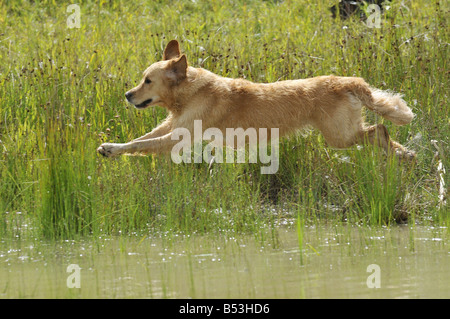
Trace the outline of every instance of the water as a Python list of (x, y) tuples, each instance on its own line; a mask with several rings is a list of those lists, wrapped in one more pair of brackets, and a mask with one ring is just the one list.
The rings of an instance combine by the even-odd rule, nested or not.
[[(18, 240), (3, 240), (0, 245), (0, 298), (348, 298), (450, 298), (450, 256), (448, 242), (448, 230), (442, 227), (404, 226), (371, 229), (367, 227), (319, 225), (305, 227), (302, 233), (303, 245), (300, 250), (297, 230), (293, 226), (255, 235), (171, 236), (134, 238), (124, 236), (82, 241), (47, 242), (37, 239), (28, 241)], [(375, 265), (379, 271), (368, 270), (369, 265)], [(381, 288), (368, 288), (377, 284)], [(80, 267), (79, 271), (73, 271), (74, 267)], [(78, 284), (80, 288), (68, 288)]]

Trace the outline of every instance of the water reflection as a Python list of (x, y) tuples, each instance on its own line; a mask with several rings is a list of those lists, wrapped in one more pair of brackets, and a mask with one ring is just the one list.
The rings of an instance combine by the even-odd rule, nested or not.
[[(295, 227), (279, 227), (263, 240), (254, 236), (225, 236), (173, 236), (169, 238), (108, 238), (77, 242), (47, 243), (36, 240), (31, 242), (11, 240), (2, 241), (0, 245), (0, 298), (13, 298), (194, 298), (450, 298), (448, 232), (446, 228), (415, 226), (398, 226), (387, 228), (371, 228), (343, 225), (304, 226), (300, 234)], [(72, 263), (81, 267), (81, 289), (70, 289), (66, 287), (67, 267)], [(368, 265), (377, 265), (379, 269), (380, 288), (368, 288)]]

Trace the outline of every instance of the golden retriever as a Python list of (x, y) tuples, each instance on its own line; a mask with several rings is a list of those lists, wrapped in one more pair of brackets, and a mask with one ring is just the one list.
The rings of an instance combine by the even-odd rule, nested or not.
[(104, 143), (96, 150), (101, 154), (108, 157), (124, 154), (151, 153), (168, 153), (178, 141), (173, 139), (172, 132), (177, 128), (185, 128), (193, 132), (195, 120), (202, 120), (202, 129), (217, 128), (223, 131), (227, 128), (278, 128), (280, 137), (292, 133), (306, 126), (311, 126), (320, 130), (329, 146), (336, 148), (347, 148), (355, 144), (378, 144), (389, 154), (395, 154), (402, 158), (414, 158), (415, 154), (390, 138), (386, 127), (382, 124), (367, 126), (362, 118), (362, 106), (366, 107), (398, 125), (409, 124), (415, 116), (400, 95), (370, 87), (362, 78), (354, 77), (322, 76), (305, 79), (289, 80), (272, 83), (254, 83), (247, 80), (222, 77), (202, 68), (189, 67), (186, 55), (181, 54), (178, 41), (172, 40), (166, 46), (162, 60), (151, 65), (144, 71), (142, 81), (134, 88), (125, 93), (126, 99), (138, 109), (142, 109), (156, 105), (165, 107), (168, 111), (168, 117), (149, 133), (128, 143)]

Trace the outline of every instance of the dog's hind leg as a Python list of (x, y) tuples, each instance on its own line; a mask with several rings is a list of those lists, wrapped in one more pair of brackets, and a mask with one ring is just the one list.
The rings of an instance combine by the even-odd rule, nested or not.
[(384, 149), (388, 155), (394, 154), (402, 159), (406, 159), (410, 160), (415, 158), (415, 152), (410, 151), (400, 144), (391, 139), (388, 132), (386, 128), (383, 124), (378, 124), (372, 126), (366, 127), (362, 127), (359, 133), (359, 138), (358, 143), (363, 144), (369, 144), (376, 145)]
[(361, 115), (361, 102), (354, 97), (352, 100), (347, 99), (336, 100), (336, 105), (332, 112), (327, 111), (317, 112), (313, 125), (320, 130), (325, 139), (325, 140), (330, 147), (341, 149), (350, 147), (359, 142), (359, 133), (363, 125), (363, 119)]

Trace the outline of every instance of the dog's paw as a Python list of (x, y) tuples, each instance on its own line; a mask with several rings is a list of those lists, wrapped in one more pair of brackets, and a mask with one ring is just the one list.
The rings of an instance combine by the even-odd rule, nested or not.
[(116, 156), (121, 154), (120, 149), (120, 144), (106, 143), (105, 143), (98, 147), (96, 151), (105, 157), (111, 157)]
[(415, 162), (416, 158), (416, 153), (412, 151), (408, 150), (396, 150), (396, 156), (401, 160), (403, 160), (409, 162)]

